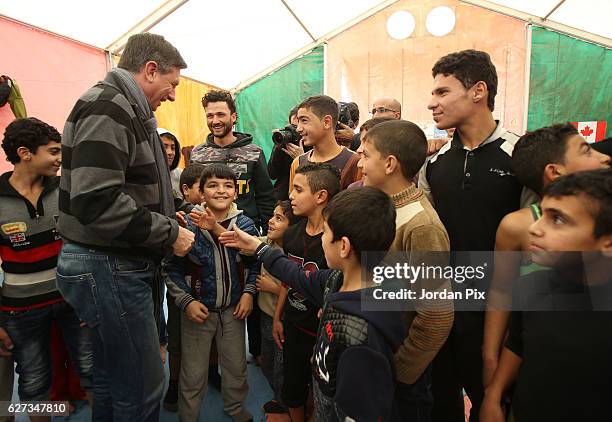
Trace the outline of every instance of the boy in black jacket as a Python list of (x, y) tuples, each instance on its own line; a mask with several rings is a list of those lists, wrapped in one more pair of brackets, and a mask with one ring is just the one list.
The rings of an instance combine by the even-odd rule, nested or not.
[[(324, 211), (325, 222), (322, 243), (329, 270), (306, 271), (278, 251), (272, 249), (255, 238), (239, 230), (222, 234), (219, 238), (224, 245), (255, 251), (270, 273), (299, 291), (315, 304), (323, 308), (314, 351), (313, 368), (315, 382), (315, 420), (320, 421), (353, 420), (358, 421), (391, 420), (395, 380), (393, 355), (405, 337), (405, 328), (400, 312), (372, 311), (363, 306), (362, 300), (372, 296), (372, 283), (362, 280), (362, 251), (387, 251), (395, 235), (395, 209), (388, 196), (376, 188), (367, 187), (339, 193)], [(368, 260), (367, 267), (379, 264)]]

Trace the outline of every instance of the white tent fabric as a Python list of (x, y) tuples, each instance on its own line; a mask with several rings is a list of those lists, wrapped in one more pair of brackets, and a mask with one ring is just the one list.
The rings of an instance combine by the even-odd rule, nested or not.
[[(314, 42), (320, 42), (328, 34), (352, 21), (365, 17), (371, 12), (396, 2), (392, 0), (225, 0), (221, 2), (202, 0), (107, 0), (100, 2), (57, 0), (46, 2), (36, 0), (0, 1), (0, 14), (100, 48), (107, 48), (158, 9), (172, 4), (181, 6), (150, 28), (150, 32), (161, 34), (177, 46), (190, 66), (183, 74), (195, 79), (227, 89), (233, 88)], [(591, 33), (596, 42), (612, 47), (612, 27), (609, 23), (612, 13), (612, 0), (466, 0), (467, 3), (476, 4), (539, 23), (553, 22), (577, 29), (580, 36), (588, 39)]]

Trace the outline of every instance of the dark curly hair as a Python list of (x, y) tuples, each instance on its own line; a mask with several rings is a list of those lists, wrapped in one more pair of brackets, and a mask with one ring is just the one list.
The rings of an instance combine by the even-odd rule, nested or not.
[(437, 61), (432, 69), (432, 74), (434, 78), (439, 74), (447, 76), (451, 75), (458, 79), (467, 90), (480, 81), (486, 82), (488, 93), (487, 104), (489, 109), (493, 112), (498, 80), (496, 69), (490, 58), (489, 54), (485, 52), (470, 49), (452, 53), (442, 57)]
[(17, 153), (18, 148), (23, 147), (28, 148), (31, 153), (35, 154), (39, 146), (46, 145), (53, 141), (61, 142), (61, 136), (56, 128), (36, 118), (31, 117), (29, 118), (16, 119), (7, 126), (4, 134), (4, 138), (2, 142), (2, 147), (5, 152), (7, 158), (12, 164), (16, 164), (20, 162), (20, 158)]
[(236, 107), (235, 102), (230, 93), (226, 91), (218, 90), (212, 90), (207, 92), (202, 99), (202, 105), (205, 109), (209, 103), (216, 102), (226, 102), (229, 108), (231, 113), (236, 113)]

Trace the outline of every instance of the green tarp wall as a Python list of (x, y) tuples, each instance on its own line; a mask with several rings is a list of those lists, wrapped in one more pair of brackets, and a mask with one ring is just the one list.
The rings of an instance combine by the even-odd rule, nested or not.
[(284, 127), (287, 123), (289, 111), (304, 99), (312, 95), (319, 95), (323, 93), (324, 63), (323, 45), (316, 48), (309, 53), (293, 61), (266, 77), (249, 86), (236, 94), (236, 104), (238, 115), (236, 126), (238, 131), (252, 134), (255, 143), (263, 148), (267, 158), (269, 159), (273, 144), (271, 137), (271, 133), (273, 129)]
[(528, 119), (528, 131), (553, 124), (570, 121), (607, 121), (607, 137), (612, 135), (612, 50), (583, 41), (540, 27), (532, 27), (531, 68)]

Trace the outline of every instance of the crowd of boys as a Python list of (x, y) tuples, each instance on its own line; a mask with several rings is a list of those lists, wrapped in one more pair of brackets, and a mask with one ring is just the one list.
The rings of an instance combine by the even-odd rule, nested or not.
[[(430, 110), (438, 128), (455, 132), (447, 142), (429, 142), (419, 126), (401, 118), (401, 105), (391, 98), (375, 101), (373, 115), (348, 142), (338, 140), (338, 102), (325, 95), (306, 98), (289, 113), (301, 142), (275, 147), (270, 164), (250, 135), (233, 131), (237, 108), (229, 92), (211, 91), (201, 99), (211, 133), (205, 143), (193, 148), (186, 169), (177, 171), (181, 145), (174, 134), (158, 128), (153, 112), (163, 101), (174, 101), (180, 72), (186, 65), (179, 52), (161, 36), (142, 34), (131, 37), (117, 67), (78, 100), (62, 132), (35, 118), (17, 119), (7, 127), (1, 144), (14, 169), (0, 176), (0, 256), (4, 273), (0, 306), (0, 382), (12, 384), (12, 358), (15, 362), (21, 401), (50, 400), (55, 365), (49, 349), (53, 337), (63, 337), (69, 358), (61, 358), (75, 368), (96, 421), (157, 421), (161, 402), (183, 421), (197, 421), (209, 382), (221, 390), (224, 412), (237, 422), (254, 420), (244, 403), (248, 392), (246, 343), (274, 393), (262, 412), (289, 421), (465, 421), (465, 394), (471, 403), (470, 422), (607, 420), (607, 398), (611, 396), (612, 311), (612, 173), (609, 156), (596, 150), (568, 123), (533, 130), (518, 138), (493, 118), (498, 75), (487, 53), (471, 50), (449, 54), (435, 62)], [(478, 283), (466, 286), (446, 274), (412, 284), (442, 299), (376, 303), (374, 269), (402, 256), (409, 264), (456, 268), (474, 264), (476, 251), (487, 267)], [(442, 296), (474, 287), (488, 293), (468, 305)], [(164, 397), (163, 365), (169, 351), (170, 381)], [(167, 289), (168, 319), (161, 313), (164, 285)], [(268, 170), (283, 181), (273, 188)], [(381, 286), (393, 293), (397, 279)], [(8, 389), (0, 399), (11, 400)], [(31, 415), (33, 421), (49, 418)]]

